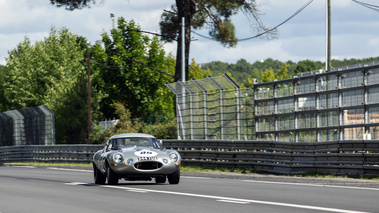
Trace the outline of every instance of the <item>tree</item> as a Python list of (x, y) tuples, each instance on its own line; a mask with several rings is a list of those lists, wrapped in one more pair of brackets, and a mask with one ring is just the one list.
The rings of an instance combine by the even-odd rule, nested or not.
[[(181, 79), (182, 48), (181, 37), (185, 36), (185, 63), (186, 67), (185, 74), (185, 78), (187, 81), (189, 72), (188, 68), (191, 37), (191, 29), (199, 29), (206, 26), (209, 28), (209, 33), (211, 37), (218, 41), (226, 47), (235, 47), (238, 41), (235, 35), (235, 28), (231, 20), (232, 15), (236, 14), (240, 11), (244, 12), (247, 16), (256, 22), (256, 28), (258, 32), (267, 32), (266, 36), (271, 36), (275, 35), (275, 31), (269, 31), (262, 23), (260, 19), (261, 14), (259, 12), (258, 7), (258, 3), (254, 0), (224, 1), (226, 0), (206, 0), (202, 1), (176, 0), (176, 4), (171, 6), (171, 11), (164, 11), (161, 17), (160, 25), (161, 29), (162, 39), (168, 42), (177, 41), (177, 61), (175, 69), (175, 82)], [(182, 16), (185, 20), (185, 35), (180, 34)]]
[(105, 95), (101, 103), (101, 110), (106, 118), (111, 118), (117, 116), (111, 104), (123, 102), (130, 111), (133, 118), (144, 116), (158, 112), (169, 114), (173, 114), (173, 109), (167, 106), (172, 106), (173, 100), (173, 95), (164, 87), (164, 82), (168, 81), (172, 81), (172, 77), (166, 75), (151, 69), (134, 61), (141, 62), (146, 65), (163, 70), (167, 70), (170, 66), (168, 62), (172, 59), (166, 59), (162, 43), (156, 36), (150, 38), (146, 35), (142, 33), (140, 28), (133, 20), (127, 21), (121, 17), (116, 21), (112, 15), (113, 28), (109, 34), (105, 32), (102, 35), (102, 41), (98, 42), (92, 49), (92, 57), (95, 62), (100, 64), (93, 69), (94, 75), (93, 82), (99, 92)]
[(55, 114), (56, 138), (57, 143), (81, 143), (85, 142), (88, 136), (87, 127), (87, 93), (85, 57), (86, 49), (88, 45), (85, 38), (70, 33), (65, 27), (58, 31), (53, 27), (48, 37), (43, 41), (38, 41), (34, 44), (26, 37), (14, 50), (10, 51), (7, 60), (7, 71), (5, 76), (4, 91), (4, 96), (8, 105), (8, 110), (23, 108), (46, 104)]
[(193, 78), (197, 80), (205, 78), (209, 76), (210, 74), (210, 70), (208, 69), (202, 69), (199, 63), (198, 65), (192, 57), (192, 61), (191, 64), (189, 68), (189, 78), (191, 79)]
[(290, 64), (289, 66), (286, 62), (281, 69), (279, 69), (278, 73), (275, 75), (276, 79), (281, 80), (287, 79), (288, 77), (288, 73), (290, 66)]
[[(236, 1), (228, 0), (175, 0), (175, 4), (171, 5), (171, 11), (164, 11), (161, 17), (160, 25), (162, 37), (163, 40), (169, 42), (177, 41), (177, 48), (175, 72), (175, 82), (181, 79), (182, 50), (181, 37), (185, 36), (185, 79), (188, 80), (189, 74), (189, 57), (191, 37), (191, 29), (199, 29), (203, 27), (208, 27), (210, 36), (221, 43), (226, 47), (235, 47), (238, 41), (235, 35), (235, 27), (232, 22), (231, 17), (241, 11), (251, 20), (255, 21), (254, 25), (257, 33), (267, 32), (263, 35), (268, 37), (276, 35), (275, 30), (270, 30), (263, 25), (260, 19), (259, 3), (254, 0), (240, 0)], [(82, 9), (95, 3), (95, 0), (49, 0), (54, 6), (63, 7), (68, 10)], [(185, 17), (185, 35), (181, 35), (180, 30), (182, 17)]]
[(262, 81), (265, 82), (269, 82), (274, 80), (275, 78), (275, 76), (272, 68), (265, 70), (262, 74)]
[(324, 64), (320, 62), (316, 62), (308, 60), (298, 61), (297, 65), (291, 74), (292, 75), (297, 75), (299, 73), (312, 71), (322, 69), (324, 68)]
[(65, 7), (66, 10), (71, 10), (71, 11), (76, 9), (89, 8), (91, 4), (95, 4), (95, 0), (50, 0), (51, 4), (56, 6), (59, 7)]

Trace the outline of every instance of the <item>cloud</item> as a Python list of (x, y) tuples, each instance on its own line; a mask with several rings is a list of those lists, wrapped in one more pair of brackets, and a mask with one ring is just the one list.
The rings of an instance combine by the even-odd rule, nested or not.
[[(8, 56), (8, 50), (14, 49), (27, 35), (32, 41), (43, 40), (49, 33), (52, 26), (59, 28), (66, 27), (72, 32), (87, 38), (92, 43), (101, 39), (102, 31), (109, 32), (112, 27), (112, 22), (110, 18), (110, 12), (117, 17), (123, 16), (127, 21), (133, 19), (143, 30), (155, 32), (159, 32), (159, 22), (163, 9), (168, 9), (176, 2), (172, 0), (161, 0), (157, 1), (147, 0), (109, 0), (99, 1), (88, 9), (76, 10), (71, 12), (51, 5), (49, 0), (19, 0), (15, 1), (0, 1), (0, 12), (1, 16), (0, 23), (0, 63), (5, 64), (3, 58)], [(197, 63), (204, 63), (218, 60), (233, 63), (244, 57), (250, 64), (258, 60), (269, 58), (285, 61), (289, 60), (296, 61), (308, 59), (325, 61), (325, 0), (313, 1), (313, 2), (299, 14), (278, 29), (278, 38), (274, 40), (260, 39), (254, 39), (244, 42), (240, 42), (236, 48), (226, 48), (217, 42), (208, 40), (192, 34), (193, 38), (198, 40), (191, 43), (191, 56)], [(379, 53), (379, 41), (376, 37), (379, 33), (379, 13), (347, 0), (332, 0), (332, 58), (356, 58), (377, 57)], [(294, 1), (260, 0), (263, 23), (271, 27), (275, 26), (285, 20), (309, 0)], [(240, 14), (234, 17), (233, 22), (236, 26), (237, 35), (240, 39), (256, 35), (250, 22), (244, 15)], [(166, 51), (176, 55), (176, 43), (168, 43), (164, 45)], [(370, 4), (378, 4), (377, 0), (364, 0)], [(199, 31), (202, 35), (208, 35), (207, 29)]]

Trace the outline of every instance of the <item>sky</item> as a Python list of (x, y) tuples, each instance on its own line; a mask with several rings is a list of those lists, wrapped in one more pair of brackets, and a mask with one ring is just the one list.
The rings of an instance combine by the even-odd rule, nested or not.
[[(101, 33), (110, 31), (112, 24), (110, 17), (111, 13), (118, 17), (122, 16), (127, 20), (133, 20), (140, 25), (142, 30), (159, 33), (159, 25), (160, 17), (164, 9), (169, 10), (175, 0), (96, 0), (96, 4), (84, 9), (72, 11), (68, 11), (63, 8), (58, 8), (50, 4), (50, 0), (0, 0), (0, 64), (5, 65), (8, 51), (12, 50), (27, 37), (33, 42), (44, 40), (49, 34), (51, 27), (59, 28), (66, 27), (73, 33), (87, 38), (92, 44), (101, 39)], [(270, 58), (284, 62), (289, 60), (296, 62), (303, 60), (321, 61), (325, 63), (326, 47), (326, 0), (313, 0), (311, 4), (299, 14), (278, 28), (278, 35), (276, 39), (270, 39), (258, 38), (239, 42), (236, 48), (227, 48), (215, 41), (206, 39), (192, 33), (192, 41), (190, 49), (190, 57), (195, 59), (196, 63), (205, 63), (216, 61), (235, 63), (240, 59), (244, 59), (252, 63)], [(379, 12), (362, 6), (350, 0), (331, 0), (331, 55), (333, 59), (367, 58), (379, 56)], [(262, 23), (269, 28), (275, 27), (293, 14), (310, 0), (256, 0), (260, 5)], [(241, 13), (233, 17), (232, 21), (236, 27), (236, 36), (241, 39), (251, 37), (257, 34), (252, 27), (254, 23)], [(166, 53), (176, 54), (176, 43), (164, 43)], [(365, 3), (379, 5), (379, 0), (359, 0)], [(195, 32), (208, 36), (207, 28)]]

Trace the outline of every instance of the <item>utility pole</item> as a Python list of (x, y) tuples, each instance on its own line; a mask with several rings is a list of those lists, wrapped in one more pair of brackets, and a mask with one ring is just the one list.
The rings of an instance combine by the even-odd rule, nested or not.
[(326, 59), (325, 68), (327, 72), (331, 70), (331, 9), (330, 0), (326, 0)]
[[(92, 121), (91, 104), (91, 81), (90, 76), (91, 78), (90, 61), (90, 54), (91, 53), (87, 52), (87, 73), (88, 83), (87, 81), (88, 87), (88, 120), (88, 137), (91, 134), (92, 130)], [(92, 143), (92, 141), (89, 141), (89, 143)]]
[[(186, 80), (185, 73), (185, 18), (183, 15), (181, 22), (181, 47), (182, 45), (181, 54), (182, 61), (181, 68), (181, 80), (184, 84)], [(186, 99), (185, 95), (186, 95), (184, 86), (183, 88), (182, 86), (182, 114), (181, 112), (182, 120), (182, 124), (183, 134), (182, 139), (186, 139), (185, 136), (185, 125), (183, 121), (184, 120), (186, 104)]]

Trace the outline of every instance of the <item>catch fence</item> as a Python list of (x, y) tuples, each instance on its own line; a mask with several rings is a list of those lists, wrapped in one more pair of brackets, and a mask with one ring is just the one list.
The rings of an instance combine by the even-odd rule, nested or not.
[(252, 140), (254, 135), (253, 98), (253, 90), (249, 88), (241, 88), (229, 75), (225, 74), (223, 76), (211, 77), (199, 80), (192, 79), (191, 81), (183, 82), (179, 81), (175, 83), (166, 83), (166, 85), (176, 96), (176, 103), (178, 138), (183, 139), (210, 139), (233, 140)]
[(254, 95), (256, 140), (295, 142), (317, 142), (363, 140), (375, 140), (379, 139), (379, 61), (367, 63), (349, 66), (345, 67), (335, 68), (328, 72), (324, 70), (313, 71), (308, 73), (302, 73), (290, 79), (257, 84), (254, 85)]
[(39, 106), (16, 110), (13, 110), (0, 113), (0, 146), (25, 145), (50, 145), (55, 144), (55, 135), (54, 114), (47, 106), (43, 105), (44, 106)]
[(242, 88), (226, 74), (221, 76), (183, 82), (180, 81), (166, 85), (176, 96), (176, 105), (178, 132), (178, 139), (239, 140), (253, 140), (295, 142), (318, 142), (360, 140), (370, 140), (379, 139), (379, 61), (335, 68), (328, 72), (324, 70), (319, 70), (306, 73), (300, 73), (292, 78), (284, 80), (275, 80), (263, 83), (255, 83), (253, 88)]

